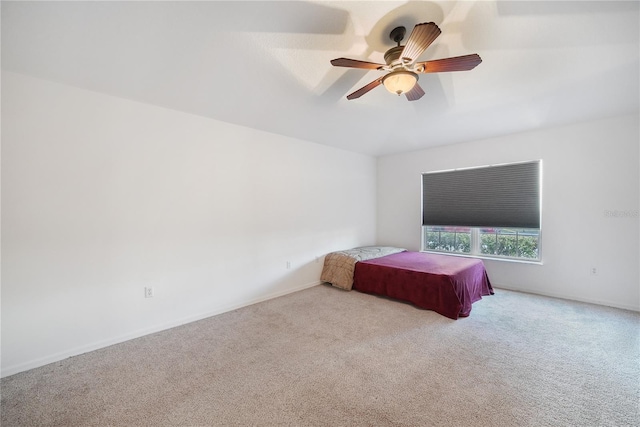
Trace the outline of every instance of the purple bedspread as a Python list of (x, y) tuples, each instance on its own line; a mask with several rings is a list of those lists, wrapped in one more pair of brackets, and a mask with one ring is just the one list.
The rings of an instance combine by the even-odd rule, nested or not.
[(357, 262), (355, 268), (353, 289), (363, 292), (385, 296), (410, 302), (419, 307), (431, 310), (450, 318), (466, 317), (470, 314), (473, 303), (485, 296), (494, 293), (482, 260), (477, 259), (418, 252), (403, 252), (370, 260)]

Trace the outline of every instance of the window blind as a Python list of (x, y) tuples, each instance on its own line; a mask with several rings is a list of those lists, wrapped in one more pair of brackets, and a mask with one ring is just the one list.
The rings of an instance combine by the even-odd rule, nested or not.
[(518, 163), (459, 170), (425, 173), (422, 175), (423, 211), (423, 225), (489, 227), (540, 228), (540, 160), (530, 162)]

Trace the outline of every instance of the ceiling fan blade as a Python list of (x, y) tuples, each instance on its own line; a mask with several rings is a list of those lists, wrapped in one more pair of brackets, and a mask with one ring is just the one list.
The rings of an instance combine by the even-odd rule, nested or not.
[(352, 93), (347, 96), (347, 99), (350, 100), (358, 98), (381, 84), (382, 84), (382, 76), (363, 87)]
[(402, 52), (401, 58), (410, 60), (410, 62), (414, 62), (431, 44), (436, 38), (440, 35), (441, 31), (435, 23), (431, 22), (425, 23), (417, 24), (412, 31)]
[(405, 95), (408, 101), (414, 101), (420, 99), (425, 93), (421, 87), (416, 81), (416, 83), (413, 88), (409, 91), (405, 93)]
[(378, 69), (384, 66), (383, 64), (379, 64), (370, 62), (351, 59), (345, 58), (338, 58), (330, 61), (333, 66), (348, 67), (352, 68), (367, 69)]
[(482, 60), (478, 54), (471, 54), (462, 56), (422, 62), (415, 65), (420, 66), (424, 66), (424, 71), (421, 73), (429, 73), (470, 70), (474, 68), (482, 62)]

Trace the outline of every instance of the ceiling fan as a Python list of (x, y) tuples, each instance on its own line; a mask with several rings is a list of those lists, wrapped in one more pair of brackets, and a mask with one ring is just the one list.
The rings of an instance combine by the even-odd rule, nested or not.
[(386, 65), (382, 64), (345, 58), (338, 58), (330, 61), (333, 66), (389, 71), (386, 75), (375, 80), (347, 96), (349, 100), (356, 99), (382, 84), (392, 93), (399, 95), (404, 94), (410, 102), (420, 99), (425, 93), (417, 82), (420, 73), (429, 73), (471, 70), (483, 61), (478, 54), (474, 54), (421, 62), (416, 62), (417, 58), (426, 50), (441, 33), (439, 27), (433, 22), (417, 24), (412, 31), (404, 47), (400, 45), (406, 33), (406, 27), (395, 27), (390, 34), (390, 38), (398, 45), (388, 50), (384, 55)]

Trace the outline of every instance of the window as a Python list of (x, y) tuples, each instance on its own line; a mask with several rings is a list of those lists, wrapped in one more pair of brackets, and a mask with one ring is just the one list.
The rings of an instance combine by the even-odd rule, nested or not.
[(454, 253), (493, 258), (505, 258), (529, 260), (534, 261), (539, 260), (539, 246), (540, 234), (539, 229), (482, 228), (470, 227), (425, 226), (423, 233), (423, 251), (432, 251)]
[(428, 173), (423, 174), (423, 231), (422, 246), (423, 250), (493, 258), (503, 258), (536, 261), (540, 260), (540, 235), (541, 161), (521, 163)]
[(504, 228), (496, 229), (484, 229), (482, 228), (478, 230), (479, 236), (480, 254), (491, 256), (539, 260), (539, 229), (508, 229)]
[(457, 227), (440, 227), (433, 226), (429, 227), (425, 227), (423, 249), (426, 250), (463, 253), (467, 254), (471, 254), (471, 228)]

